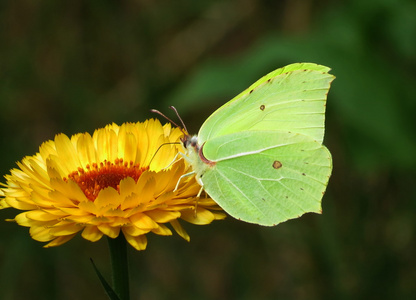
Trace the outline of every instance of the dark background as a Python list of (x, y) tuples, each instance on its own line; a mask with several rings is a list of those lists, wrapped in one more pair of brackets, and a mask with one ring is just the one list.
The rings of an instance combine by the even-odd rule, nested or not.
[[(351, 0), (345, 1), (311, 0), (264, 1), (209, 0), (73, 1), (1, 1), (0, 8), (0, 174), (6, 174), (26, 155), (34, 155), (40, 144), (60, 132), (70, 135), (80, 132), (90, 132), (111, 122), (142, 121), (155, 116), (148, 109), (157, 108), (172, 116), (169, 105), (176, 105), (191, 132), (197, 132), (201, 124), (213, 111), (266, 73), (290, 63), (308, 61), (331, 66), (336, 77), (328, 99), (325, 143), (333, 153), (334, 169), (323, 203), (323, 215), (310, 214), (272, 228), (246, 224), (230, 218), (203, 227), (181, 222), (192, 237), (189, 244), (178, 236), (166, 237), (150, 235), (148, 249), (140, 253), (130, 248), (132, 299), (414, 299), (416, 292), (416, 191), (416, 136), (415, 132), (416, 90), (416, 2), (412, 0)], [(89, 260), (91, 256), (105, 275), (110, 277), (109, 260), (106, 239), (92, 244), (78, 236), (63, 246), (47, 249), (29, 237), (28, 229), (3, 221), (0, 226), (0, 299), (106, 299)], [(1, 219), (14, 217), (18, 211), (10, 209), (0, 212)]]

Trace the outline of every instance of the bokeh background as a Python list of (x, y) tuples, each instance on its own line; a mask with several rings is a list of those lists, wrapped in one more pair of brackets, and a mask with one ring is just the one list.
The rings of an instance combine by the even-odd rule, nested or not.
[[(59, 1), (1, 1), (0, 9), (0, 174), (7, 174), (23, 156), (34, 154), (42, 142), (53, 138), (56, 133), (91, 132), (112, 122), (142, 121), (155, 116), (148, 109), (155, 108), (173, 116), (168, 105), (175, 105), (192, 132), (196, 132), (204, 120), (217, 108), (269, 71), (293, 62), (314, 62), (330, 66), (336, 76), (328, 99), (325, 143), (333, 154), (334, 170), (323, 203), (323, 215), (312, 214), (269, 228), (242, 223), (230, 218), (205, 226), (183, 224), (192, 237), (189, 244), (178, 236), (166, 237), (150, 235), (147, 251), (139, 252), (130, 249), (132, 299), (416, 299), (416, 116), (416, 2), (412, 0), (287, 0), (283, 1), (263, 0), (216, 0)], [(110, 270), (106, 240), (91, 244), (79, 237), (60, 247), (44, 250), (41, 243), (31, 240), (27, 229), (1, 220), (0, 229), (0, 299), (105, 299), (104, 293), (89, 261), (90, 256), (108, 279)], [(15, 217), (17, 210), (0, 210), (0, 219)]]

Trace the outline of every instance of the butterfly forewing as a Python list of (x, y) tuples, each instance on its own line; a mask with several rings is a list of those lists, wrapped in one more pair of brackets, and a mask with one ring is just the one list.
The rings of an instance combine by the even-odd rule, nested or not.
[[(308, 135), (322, 144), (324, 133), (324, 120), (326, 97), (330, 84), (334, 77), (327, 73), (329, 68), (311, 64), (295, 64), (299, 66), (311, 65), (324, 68), (325, 71), (310, 69), (300, 69), (282, 73), (275, 71), (264, 77), (254, 84), (248, 89), (220, 108), (205, 121), (199, 133), (200, 144), (214, 137), (247, 130), (265, 130), (272, 129), (287, 130)], [(278, 76), (270, 76), (277, 72)]]

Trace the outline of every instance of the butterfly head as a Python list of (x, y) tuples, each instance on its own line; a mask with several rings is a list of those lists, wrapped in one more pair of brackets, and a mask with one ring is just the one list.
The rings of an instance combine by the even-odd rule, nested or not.
[[(188, 131), (183, 121), (180, 116), (175, 107), (171, 106), (170, 108), (175, 112), (179, 120), (181, 121), (182, 127), (179, 126), (174, 122), (159, 111), (154, 109), (151, 110), (152, 112), (157, 113), (162, 116), (176, 126), (180, 128), (184, 135), (180, 139), (181, 144), (186, 151), (186, 156), (190, 158), (191, 163), (194, 167), (199, 163), (203, 165), (214, 166), (215, 162), (207, 159), (204, 155), (202, 150), (205, 143), (199, 146), (198, 140), (198, 136), (196, 135), (193, 136), (189, 135)], [(201, 172), (196, 171), (200, 174)]]
[(198, 152), (200, 147), (199, 148), (198, 142), (198, 138), (195, 134), (194, 136), (190, 136), (189, 134), (185, 134), (181, 139), (182, 144), (185, 149), (189, 151), (190, 149), (191, 148), (195, 150), (195, 152)]

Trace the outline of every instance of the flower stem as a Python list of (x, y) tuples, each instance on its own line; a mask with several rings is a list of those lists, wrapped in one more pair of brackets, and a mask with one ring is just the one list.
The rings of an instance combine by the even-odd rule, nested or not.
[(124, 236), (121, 232), (118, 237), (114, 239), (110, 238), (107, 239), (108, 241), (110, 251), (113, 280), (113, 288), (120, 300), (129, 300), (129, 276), (128, 267), (127, 248), (126, 241)]

